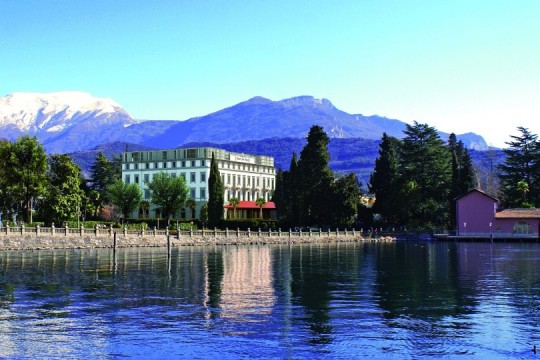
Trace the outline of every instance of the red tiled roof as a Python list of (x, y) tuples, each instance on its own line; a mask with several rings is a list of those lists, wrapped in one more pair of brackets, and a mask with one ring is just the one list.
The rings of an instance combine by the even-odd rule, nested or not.
[[(259, 210), (259, 206), (256, 205), (255, 201), (240, 201), (238, 206), (235, 208), (238, 210), (252, 209), (256, 209)], [(271, 201), (269, 201), (261, 208), (266, 209), (276, 209), (275, 203)], [(228, 209), (232, 209), (234, 208), (230, 205), (225, 205), (224, 208)]]
[(540, 218), (540, 209), (507, 209), (502, 211), (495, 214), (495, 217), (499, 219), (502, 218)]

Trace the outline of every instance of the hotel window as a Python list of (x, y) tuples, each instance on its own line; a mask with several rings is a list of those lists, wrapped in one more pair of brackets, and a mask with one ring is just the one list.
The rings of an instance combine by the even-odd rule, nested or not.
[(186, 178), (186, 174), (185, 173), (181, 173), (180, 175), (184, 180), (185, 182)]
[(130, 184), (130, 175), (125, 175), (125, 182), (126, 184)]
[(173, 162), (172, 163), (172, 167), (175, 168), (176, 168), (177, 163), (175, 162), (177, 161)]
[(144, 197), (146, 200), (150, 199), (151, 195), (150, 197), (150, 193), (149, 189), (145, 189), (144, 192)]
[(196, 162), (197, 161), (193, 160), (191, 162), (191, 167), (195, 167), (196, 166)]
[(229, 174), (227, 174), (227, 184), (231, 184), (231, 175)]
[(195, 172), (191, 172), (190, 175), (190, 182), (192, 182), (192, 183), (196, 181), (196, 174)]
[(186, 162), (184, 161), (181, 162), (181, 167), (186, 167)]
[(205, 199), (206, 197), (206, 192), (205, 190), (207, 189), (203, 188), (200, 188), (200, 197), (201, 199)]
[(150, 167), (150, 163), (146, 163), (145, 166), (146, 169), (149, 169)]
[(134, 175), (134, 182), (137, 184), (139, 184), (139, 175)]
[(196, 189), (194, 188), (190, 188), (190, 196), (192, 199), (196, 199)]
[(201, 166), (204, 167), (205, 165), (205, 160), (201, 160)]
[(167, 168), (167, 163), (165, 162), (163, 162), (163, 164), (162, 168)]
[(144, 181), (145, 183), (149, 182), (149, 174), (144, 174)]
[(175, 173), (171, 173), (171, 178), (176, 178), (177, 176), (177, 174)]
[(154, 162), (154, 167), (155, 169), (159, 168), (159, 166), (157, 162), (155, 164)]
[(200, 181), (204, 183), (205, 181), (206, 183), (206, 174), (205, 172), (201, 172), (200, 175)]
[(140, 164), (136, 163), (135, 162), (134, 167), (136, 170), (139, 169), (139, 165)]
[(162, 158), (163, 160), (167, 159), (167, 151), (163, 151), (162, 154)]

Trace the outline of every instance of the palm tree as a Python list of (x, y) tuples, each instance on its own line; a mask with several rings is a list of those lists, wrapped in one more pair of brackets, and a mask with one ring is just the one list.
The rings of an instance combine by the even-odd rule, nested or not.
[(240, 202), (239, 198), (233, 197), (229, 199), (229, 203), (233, 208), (233, 213), (235, 219), (236, 217), (236, 209), (238, 206)]
[(145, 218), (149, 217), (148, 216), (148, 211), (150, 207), (150, 202), (147, 200), (142, 200), (140, 204), (140, 208), (142, 213), (142, 217)]
[(196, 203), (194, 199), (190, 198), (186, 201), (186, 205), (191, 211), (191, 217), (192, 219), (195, 218), (195, 211)]
[(260, 197), (255, 201), (255, 203), (260, 209), (260, 217), (262, 220), (263, 216), (262, 209), (265, 205), (266, 204), (266, 200), (264, 198)]

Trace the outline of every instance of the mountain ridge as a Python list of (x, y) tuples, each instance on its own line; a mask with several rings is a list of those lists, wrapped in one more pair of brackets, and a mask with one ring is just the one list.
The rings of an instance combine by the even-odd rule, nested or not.
[[(134, 120), (129, 113), (111, 99), (98, 98), (82, 92), (59, 92), (46, 94), (34, 93), (16, 93), (0, 98), (0, 136), (12, 141), (24, 134), (35, 135), (43, 144), (47, 152), (57, 152), (64, 153), (91, 149), (102, 143), (125, 140), (152, 148), (175, 148), (191, 142), (229, 143), (278, 137), (305, 138), (312, 125), (321, 125), (331, 138), (355, 138), (380, 139), (383, 132), (396, 137), (402, 137), (406, 124), (399, 120), (376, 115), (366, 116), (359, 114), (350, 114), (335, 107), (330, 100), (306, 95), (275, 101), (258, 96), (209, 114), (181, 121), (177, 120)], [(482, 136), (471, 134), (457, 136), (468, 147), (488, 149)], [(448, 134), (440, 133), (443, 138)]]

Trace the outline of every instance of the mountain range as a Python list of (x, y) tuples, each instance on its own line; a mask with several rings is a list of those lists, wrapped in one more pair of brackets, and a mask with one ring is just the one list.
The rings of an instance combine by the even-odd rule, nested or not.
[[(311, 126), (315, 124), (322, 126), (331, 139), (347, 139), (358, 138), (379, 140), (384, 132), (391, 136), (402, 137), (406, 125), (402, 121), (374, 115), (349, 114), (336, 108), (329, 100), (303, 96), (277, 101), (256, 97), (211, 114), (182, 121), (147, 120), (143, 121), (133, 119), (124, 109), (111, 99), (97, 98), (82, 92), (60, 92), (47, 94), (27, 93), (16, 93), (0, 98), (0, 138), (14, 140), (24, 134), (35, 135), (49, 153), (68, 153), (93, 149), (101, 144), (128, 139), (132, 143), (152, 148), (176, 148), (191, 142), (207, 142), (219, 144), (274, 138), (305, 138)], [(468, 148), (482, 150), (489, 148), (484, 139), (476, 133), (456, 135)], [(445, 140), (449, 134), (440, 133)]]

